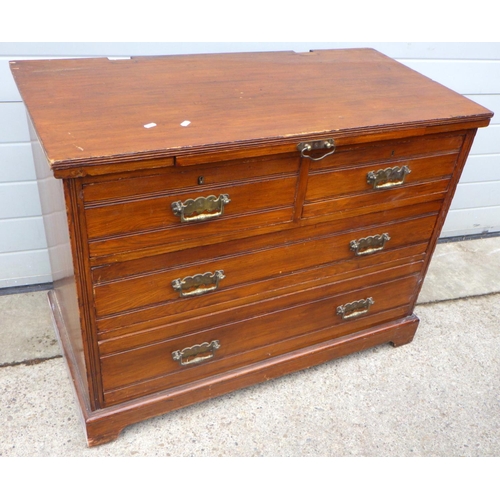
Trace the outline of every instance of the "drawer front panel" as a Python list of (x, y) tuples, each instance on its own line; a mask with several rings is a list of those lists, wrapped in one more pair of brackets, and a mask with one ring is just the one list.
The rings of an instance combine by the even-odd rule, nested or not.
[[(382, 225), (378, 227), (312, 240), (298, 242), (252, 253), (239, 255), (224, 259), (196, 262), (191, 265), (170, 269), (150, 275), (134, 277), (95, 286), (94, 291), (96, 310), (98, 317), (120, 313), (130, 309), (134, 309), (170, 302), (169, 306), (163, 309), (163, 314), (174, 314), (191, 310), (196, 314), (199, 309), (247, 295), (246, 286), (275, 277), (356, 257), (361, 268), (364, 254), (358, 255), (352, 243), (362, 239), (387, 234), (383, 247), (379, 246), (374, 251), (382, 251), (410, 245), (426, 240), (430, 237), (436, 221), (436, 214), (403, 222)], [(187, 293), (205, 287), (207, 291), (198, 296), (181, 297), (179, 292), (173, 285), (173, 281), (186, 278), (193, 286), (187, 287)], [(211, 285), (210, 277), (217, 271), (222, 271), (223, 277), (215, 288)], [(262, 289), (254, 286), (251, 294), (258, 294)], [(208, 273), (206, 284), (201, 277)], [(167, 264), (172, 264), (166, 256)], [(269, 286), (264, 283), (264, 290)]]
[(353, 168), (348, 168), (311, 174), (308, 183), (306, 201), (310, 202), (323, 199), (331, 199), (355, 193), (372, 192), (375, 188), (367, 180), (370, 173), (375, 173), (379, 170), (403, 168), (407, 167), (410, 172), (400, 182), (405, 185), (451, 176), (457, 157), (456, 153), (450, 155), (387, 163), (382, 165), (370, 165)]
[[(152, 198), (119, 202), (109, 205), (87, 208), (86, 213), (88, 235), (91, 240), (95, 239), (164, 228), (169, 227), (173, 229), (171, 238), (199, 237), (216, 232), (225, 231), (225, 219), (239, 218), (240, 229), (251, 226), (253, 221), (252, 217), (240, 217), (246, 214), (287, 206), (292, 207), (294, 201), (296, 185), (296, 177), (278, 179), (264, 180), (256, 183), (227, 186), (218, 186), (217, 188), (192, 190), (185, 192)], [(179, 217), (173, 212), (172, 203), (180, 202), (213, 196), (218, 199), (220, 195), (228, 195), (230, 201), (224, 208), (224, 214), (220, 218), (200, 223), (193, 228), (193, 224), (182, 224)]]
[[(314, 331), (340, 326), (338, 334), (343, 335), (359, 328), (357, 322), (362, 319), (376, 318), (379, 313), (390, 310), (401, 312), (400, 307), (408, 308), (418, 281), (417, 274), (371, 287), (367, 287), (343, 294), (330, 296), (317, 301), (307, 303), (247, 320), (118, 354), (102, 357), (101, 362), (104, 393), (152, 379), (162, 378), (162, 389), (168, 388), (222, 372), (250, 362), (256, 362), (267, 357), (266, 353), (257, 349)], [(205, 359), (186, 365), (181, 365), (172, 353), (181, 352), (186, 348), (196, 350), (196, 346), (208, 345), (201, 355)], [(369, 299), (371, 303), (359, 309), (359, 314), (352, 319), (343, 319), (338, 309), (355, 302)], [(137, 396), (146, 388), (137, 387)], [(219, 347), (209, 352), (215, 341)], [(368, 327), (377, 319), (367, 322)], [(257, 350), (255, 356), (251, 355), (253, 350)], [(338, 335), (333, 333), (329, 338), (333, 338)]]
[(446, 135), (436, 135), (423, 137), (419, 137), (396, 141), (384, 141), (373, 143), (362, 144), (357, 146), (343, 147), (338, 148), (335, 153), (327, 157), (323, 160), (311, 162), (311, 171), (351, 166), (362, 165), (369, 163), (389, 162), (421, 156), (440, 155), (452, 153), (458, 153), (464, 140), (464, 134), (454, 135), (444, 134)]

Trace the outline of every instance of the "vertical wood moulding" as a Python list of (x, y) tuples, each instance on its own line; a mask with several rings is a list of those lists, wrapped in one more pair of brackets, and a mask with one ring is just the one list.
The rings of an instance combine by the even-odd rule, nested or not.
[(298, 178), (298, 182), (295, 203), (294, 208), (294, 212), (293, 221), (298, 222), (302, 217), (303, 207), (307, 189), (310, 166), (311, 160), (308, 160), (301, 157), (299, 167)]
[(68, 221), (73, 254), (73, 258), (78, 299), (80, 306), (80, 320), (82, 332), (82, 338), (84, 345), (85, 360), (88, 367), (87, 372), (87, 379), (90, 392), (90, 401), (91, 409), (95, 410), (102, 407), (103, 402), (97, 339), (95, 321), (95, 308), (93, 304), (93, 289), (90, 271), (88, 245), (86, 234), (85, 214), (83, 205), (81, 179), (64, 179), (64, 191), (69, 214)]

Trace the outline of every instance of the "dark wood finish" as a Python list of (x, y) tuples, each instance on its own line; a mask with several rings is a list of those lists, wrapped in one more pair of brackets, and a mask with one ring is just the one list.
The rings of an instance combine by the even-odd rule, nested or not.
[[(386, 342), (399, 346), (411, 341), (419, 323), (412, 311), (477, 128), (488, 124), (493, 113), (372, 50), (343, 50), (304, 53), (228, 54), (140, 58), (123, 61), (96, 59), (12, 62), (11, 68), (33, 123), (32, 136), (55, 286), (49, 297), (57, 331), (79, 401), (89, 446), (111, 441), (128, 424)], [(231, 200), (220, 217), (200, 222), (182, 223), (172, 210), (172, 202), (228, 193)], [(224, 270), (224, 279), (198, 296), (180, 297), (171, 281)], [(402, 185), (376, 190), (367, 181), (368, 172), (403, 166), (411, 170)], [(333, 137), (337, 150), (319, 162), (302, 158), (296, 144)], [(383, 235), (385, 243), (367, 255), (355, 255), (350, 242)], [(190, 347), (197, 353), (199, 363), (182, 366), (174, 353)], [(360, 316), (343, 320), (338, 308), (359, 301)]]

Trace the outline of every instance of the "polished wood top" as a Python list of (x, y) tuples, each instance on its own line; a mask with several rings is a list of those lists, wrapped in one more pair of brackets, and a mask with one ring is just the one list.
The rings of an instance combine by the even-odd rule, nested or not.
[(488, 125), (492, 112), (372, 49), (345, 49), (303, 53), (285, 52), (247, 53), (152, 57), (136, 57), (124, 60), (92, 59), (11, 61), (11, 69), (36, 130), (54, 170), (81, 165), (95, 165), (139, 159), (150, 159), (180, 155), (286, 144), (293, 150), (299, 140), (332, 137), (347, 141), (349, 137), (392, 131), (396, 134), (406, 130), (455, 123), (474, 123), (475, 127)]

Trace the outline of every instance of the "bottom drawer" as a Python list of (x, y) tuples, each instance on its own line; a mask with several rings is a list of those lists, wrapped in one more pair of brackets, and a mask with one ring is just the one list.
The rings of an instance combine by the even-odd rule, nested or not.
[[(352, 333), (358, 330), (403, 317), (408, 314), (420, 274), (416, 272), (415, 265), (403, 267), (399, 275), (403, 277), (384, 282), (389, 272), (376, 273), (379, 285), (365, 286), (366, 278), (353, 279), (353, 287), (350, 292), (335, 293), (335, 285), (324, 286), (326, 295), (318, 300), (305, 299), (297, 305), (229, 324), (110, 355), (101, 357), (101, 368), (105, 405), (111, 405), (158, 391), (175, 387), (253, 363), (323, 341)], [(318, 289), (306, 292), (318, 297)]]

